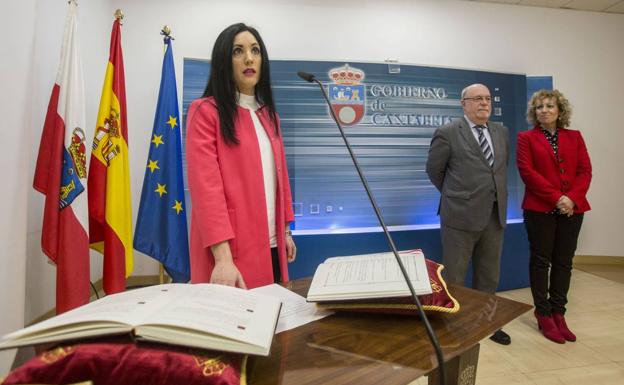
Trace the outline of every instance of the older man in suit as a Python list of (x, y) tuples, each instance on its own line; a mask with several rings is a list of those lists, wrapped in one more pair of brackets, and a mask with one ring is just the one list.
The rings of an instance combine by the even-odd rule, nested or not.
[[(495, 293), (499, 279), (503, 234), (506, 223), (507, 193), (507, 167), (509, 155), (509, 145), (508, 128), (488, 120), (491, 114), (491, 93), (484, 84), (472, 84), (461, 92), (461, 102), (464, 112), (464, 117), (438, 128), (432, 139), (427, 162), (427, 172), (431, 181), (441, 193), (439, 212), (441, 223), (441, 235), (445, 276), (448, 281), (463, 285), (469, 262), (472, 261), (473, 273), (473, 288), (488, 293)], [(506, 345), (511, 342), (510, 337), (500, 329), (490, 338), (494, 341)]]

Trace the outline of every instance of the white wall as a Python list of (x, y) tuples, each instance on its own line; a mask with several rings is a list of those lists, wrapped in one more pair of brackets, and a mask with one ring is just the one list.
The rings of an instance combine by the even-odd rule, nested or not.
[[(620, 39), (624, 36), (624, 15), (617, 15), (458, 1), (360, 0), (329, 1), (291, 0), (249, 1), (163, 0), (107, 1), (81, 0), (79, 19), (87, 98), (87, 122), (94, 122), (108, 51), (112, 15), (116, 7), (122, 8), (126, 16), (122, 33), (126, 76), (133, 206), (133, 220), (136, 217), (159, 83), (162, 57), (162, 41), (159, 31), (165, 23), (172, 26), (179, 93), (182, 89), (182, 57), (208, 58), (217, 34), (228, 25), (240, 21), (256, 26), (263, 36), (272, 58), (350, 61), (381, 61), (392, 57), (406, 63), (554, 76), (556, 86), (566, 94), (576, 107), (572, 125), (583, 130), (594, 165), (594, 180), (588, 197), (594, 209), (587, 215), (577, 254), (618, 256), (624, 254), (624, 238), (620, 234), (624, 224), (624, 208), (611, 197), (624, 189), (624, 178), (620, 177), (624, 156), (620, 148), (624, 134), (618, 127), (624, 120), (624, 109), (618, 106), (624, 98), (624, 76), (620, 63), (624, 62), (624, 50)], [(29, 184), (32, 179), (37, 148), (46, 106), (56, 71), (66, 2), (40, 1), (38, 7), (32, 124), (30, 142), (21, 147), (30, 157)], [(27, 306), (25, 319), (32, 319), (53, 307), (54, 273), (39, 250), (43, 197), (29, 188)], [(135, 274), (156, 274), (157, 266), (151, 259), (136, 253)], [(101, 257), (93, 256), (92, 279), (100, 279)]]
[[(5, 19), (4, 31), (10, 31), (10, 38), (5, 38), (0, 68), (3, 92), (0, 92), (0, 114), (2, 118), (1, 135), (3, 148), (0, 152), (0, 163), (2, 167), (3, 186), (0, 190), (0, 247), (0, 336), (21, 327), (24, 320), (27, 198), (28, 192), (28, 162), (30, 147), (29, 129), (31, 122), (32, 82), (30, 78), (33, 62), (32, 55), (34, 46), (35, 16), (35, 0), (7, 2), (3, 10), (6, 15), (23, 15), (23, 17), (9, 17)], [(0, 376), (7, 373), (14, 356), (15, 350), (0, 352)]]

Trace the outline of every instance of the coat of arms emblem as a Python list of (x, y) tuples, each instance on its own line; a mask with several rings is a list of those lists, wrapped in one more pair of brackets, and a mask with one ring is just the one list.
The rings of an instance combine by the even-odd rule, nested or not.
[(351, 126), (356, 124), (363, 118), (365, 111), (365, 99), (366, 89), (365, 85), (361, 83), (365, 76), (364, 71), (348, 66), (350, 65), (346, 64), (342, 67), (334, 68), (329, 71), (329, 77), (333, 83), (329, 84), (328, 91), (331, 107), (341, 124), (345, 126)]

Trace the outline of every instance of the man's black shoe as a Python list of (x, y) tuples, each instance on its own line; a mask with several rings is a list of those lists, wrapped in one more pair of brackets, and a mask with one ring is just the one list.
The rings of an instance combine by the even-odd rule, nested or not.
[(502, 345), (508, 345), (512, 342), (510, 336), (501, 329), (498, 329), (490, 338), (491, 340)]

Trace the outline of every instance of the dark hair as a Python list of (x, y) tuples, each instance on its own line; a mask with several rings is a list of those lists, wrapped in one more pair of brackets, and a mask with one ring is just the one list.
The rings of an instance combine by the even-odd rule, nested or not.
[(235, 129), (234, 122), (237, 117), (237, 88), (233, 77), (232, 58), (232, 53), (235, 36), (242, 32), (247, 31), (253, 35), (259, 44), (261, 52), (261, 65), (259, 81), (255, 88), (255, 97), (259, 104), (268, 109), (270, 117), (274, 124), (276, 132), (279, 136), (277, 125), (276, 111), (271, 88), (269, 60), (267, 51), (262, 39), (256, 29), (241, 23), (236, 23), (228, 27), (220, 33), (215, 42), (212, 53), (210, 77), (202, 97), (214, 97), (219, 115), (221, 132), (226, 141), (233, 144), (239, 144)]

